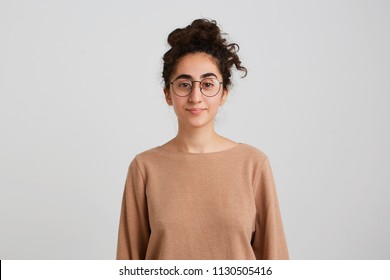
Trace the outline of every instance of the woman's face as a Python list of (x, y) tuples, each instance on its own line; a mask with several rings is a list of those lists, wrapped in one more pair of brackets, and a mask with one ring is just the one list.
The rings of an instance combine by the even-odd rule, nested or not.
[[(226, 100), (228, 93), (227, 89), (224, 89), (223, 84), (221, 84), (219, 92), (215, 96), (209, 97), (205, 96), (201, 93), (199, 83), (197, 82), (193, 84), (191, 93), (186, 97), (177, 96), (173, 91), (172, 84), (169, 89), (164, 88), (167, 103), (173, 107), (179, 121), (183, 125), (188, 125), (194, 127), (200, 127), (213, 122), (219, 108)], [(215, 62), (211, 56), (205, 53), (195, 53), (193, 54), (188, 54), (181, 58), (176, 67), (176, 69), (171, 78), (171, 81), (182, 75), (188, 76), (191, 81), (200, 81), (206, 77), (216, 78), (222, 82), (222, 76)], [(200, 111), (191, 111), (191, 109), (196, 109), (203, 109)]]

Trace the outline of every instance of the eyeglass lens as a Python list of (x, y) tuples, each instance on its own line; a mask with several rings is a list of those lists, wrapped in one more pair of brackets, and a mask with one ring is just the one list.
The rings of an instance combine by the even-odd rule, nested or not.
[[(201, 81), (200, 82), (200, 86), (201, 92), (205, 95), (210, 97), (215, 95), (219, 92), (220, 88), (220, 83), (217, 79), (213, 78), (206, 78)], [(176, 94), (180, 96), (186, 96), (190, 94), (193, 88), (194, 84), (194, 82), (188, 79), (178, 79), (173, 82), (173, 89), (175, 93)]]

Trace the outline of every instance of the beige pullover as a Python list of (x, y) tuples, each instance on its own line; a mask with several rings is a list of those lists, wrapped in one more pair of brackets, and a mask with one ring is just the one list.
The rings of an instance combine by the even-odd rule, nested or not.
[(159, 146), (137, 154), (130, 164), (124, 190), (120, 219), (117, 249), (117, 259), (192, 259), (196, 260), (205, 259), (288, 259), (288, 251), (281, 218), (275, 185), (269, 161), (266, 155), (258, 149), (245, 143), (241, 143), (225, 151), (206, 153), (195, 153), (173, 152)]

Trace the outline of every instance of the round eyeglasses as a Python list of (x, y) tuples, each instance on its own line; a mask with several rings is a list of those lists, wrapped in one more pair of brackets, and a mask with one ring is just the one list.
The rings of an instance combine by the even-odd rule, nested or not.
[(185, 97), (191, 94), (193, 88), (193, 84), (196, 82), (200, 82), (200, 90), (202, 94), (208, 97), (212, 97), (218, 94), (219, 93), (222, 82), (219, 81), (215, 78), (205, 78), (200, 81), (193, 81), (189, 79), (185, 78), (178, 78), (170, 83), (172, 86), (173, 91), (176, 95), (181, 97)]

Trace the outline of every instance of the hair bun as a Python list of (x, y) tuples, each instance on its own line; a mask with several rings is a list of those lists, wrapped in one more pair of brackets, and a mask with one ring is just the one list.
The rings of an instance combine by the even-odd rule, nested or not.
[(210, 21), (202, 19), (194, 20), (191, 25), (189, 25), (185, 28), (179, 28), (173, 31), (168, 37), (168, 43), (173, 47), (204, 44), (206, 42), (210, 44), (224, 44), (226, 40), (222, 38), (220, 30), (215, 21)]

